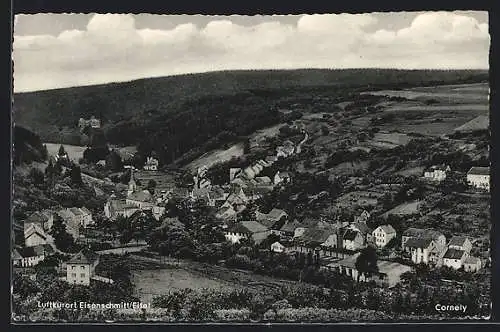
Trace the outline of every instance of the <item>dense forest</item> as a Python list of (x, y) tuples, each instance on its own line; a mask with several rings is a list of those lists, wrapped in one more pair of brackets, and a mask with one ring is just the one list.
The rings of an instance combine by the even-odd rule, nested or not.
[(84, 144), (77, 125), (79, 117), (88, 118), (93, 115), (101, 119), (104, 134), (109, 143), (120, 145), (137, 145), (143, 155), (155, 149), (163, 165), (184, 156), (182, 160), (187, 161), (211, 149), (222, 147), (261, 128), (283, 121), (278, 110), (284, 108), (308, 111), (313, 99), (322, 98), (326, 100), (320, 111), (334, 111), (338, 109), (335, 104), (357, 92), (372, 89), (396, 89), (422, 85), (488, 81), (488, 71), (462, 70), (458, 71), (370, 69), (333, 70), (308, 69), (304, 70), (250, 71), (225, 71), (136, 80), (130, 82), (14, 94), (14, 118), (17, 123), (37, 132), (43, 141), (77, 145)]
[(13, 130), (14, 148), (13, 155), (14, 165), (18, 165), (22, 163), (30, 163), (34, 161), (42, 161), (46, 160), (47, 156), (47, 151), (40, 138), (38, 135), (25, 128), (18, 126), (14, 126)]

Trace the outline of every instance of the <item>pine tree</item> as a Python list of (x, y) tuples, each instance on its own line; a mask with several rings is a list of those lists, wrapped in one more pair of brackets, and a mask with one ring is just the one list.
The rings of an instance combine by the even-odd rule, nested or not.
[(67, 229), (65, 224), (61, 217), (55, 214), (52, 227), (49, 233), (54, 239), (54, 243), (59, 250), (66, 252), (70, 251), (73, 247), (75, 243), (73, 238), (68, 232), (67, 234)]
[(66, 154), (66, 152), (63, 146), (64, 145), (61, 145), (58, 152), (58, 156), (60, 157), (64, 157)]

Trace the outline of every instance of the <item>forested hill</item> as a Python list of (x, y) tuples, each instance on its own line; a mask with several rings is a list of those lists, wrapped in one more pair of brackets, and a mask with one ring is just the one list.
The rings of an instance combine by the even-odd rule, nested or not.
[(14, 165), (19, 165), (22, 163), (30, 163), (34, 161), (41, 161), (46, 160), (47, 156), (47, 150), (43, 145), (41, 141), (39, 136), (25, 128), (16, 125), (13, 130), (14, 146), (13, 157), (14, 155)]
[(394, 88), (422, 85), (481, 82), (488, 80), (488, 72), (468, 70), (458, 71), (410, 71), (385, 69), (319, 70), (243, 71), (225, 71), (135, 80), (130, 82), (14, 94), (14, 119), (16, 123), (33, 130), (45, 141), (73, 144), (81, 144), (81, 137), (77, 125), (79, 117), (88, 118), (92, 115), (101, 118), (105, 136), (110, 143), (132, 145), (142, 143), (143, 149), (161, 149), (166, 153), (160, 153), (164, 162), (168, 162), (211, 139), (214, 146), (235, 136), (247, 135), (257, 129), (280, 121), (276, 108), (288, 100), (309, 100), (318, 95), (330, 97), (335, 101), (344, 94), (351, 93), (354, 86), (361, 89)]

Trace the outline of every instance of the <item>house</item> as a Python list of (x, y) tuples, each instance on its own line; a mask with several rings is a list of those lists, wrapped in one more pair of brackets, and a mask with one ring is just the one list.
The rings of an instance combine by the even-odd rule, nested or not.
[(26, 224), (37, 224), (42, 227), (43, 231), (48, 231), (52, 228), (54, 212), (50, 210), (42, 210), (44, 211), (39, 211), (35, 212), (28, 217), (24, 222)]
[(375, 238), (375, 243), (378, 248), (382, 248), (386, 246), (392, 239), (396, 237), (396, 232), (394, 228), (390, 225), (382, 225), (378, 227), (372, 232), (372, 233), (374, 240)]
[(286, 251), (286, 247), (282, 244), (279, 242), (273, 242), (275, 243), (271, 244), (271, 251), (274, 252), (281, 253)]
[(32, 267), (37, 265), (37, 264), (45, 259), (45, 257), (53, 253), (54, 251), (53, 247), (49, 244), (42, 244), (38, 245), (32, 246), (16, 249), (17, 253), (13, 253), (14, 266), (25, 267)]
[(462, 250), (468, 253), (472, 250), (472, 243), (469, 239), (469, 238), (462, 236), (453, 236), (450, 240), (448, 244), (448, 248), (453, 249)]
[(158, 169), (159, 163), (158, 159), (154, 158), (150, 156), (151, 157), (147, 157), (147, 159), (143, 167), (144, 170), (151, 171), (157, 171)]
[(96, 116), (91, 116), (89, 120), (83, 119), (85, 118), (80, 118), (78, 124), (80, 131), (83, 131), (85, 128), (90, 126), (91, 128), (96, 129), (101, 127), (101, 120), (96, 118), (94, 117)]
[(218, 210), (215, 216), (216, 216), (216, 218), (224, 220), (236, 219), (237, 213), (233, 206), (229, 204), (225, 205), (224, 207), (224, 205)]
[(130, 193), (125, 199), (125, 203), (129, 205), (138, 207), (140, 209), (149, 209), (153, 207), (155, 203), (155, 201), (152, 194), (147, 190), (141, 190), (143, 191), (138, 191)]
[(250, 220), (245, 221), (240, 221), (235, 225), (229, 228), (225, 232), (225, 236), (227, 240), (233, 243), (238, 243), (242, 239), (252, 238), (254, 242), (258, 244), (268, 237), (271, 233), (269, 229), (263, 225), (256, 221)]
[(422, 238), (426, 239), (426, 238), (434, 240), (434, 245), (438, 251), (443, 251), (446, 247), (446, 237), (440, 232), (430, 228), (426, 229), (412, 228), (408, 228), (402, 235), (402, 249), (405, 251), (410, 252), (406, 244), (407, 241), (412, 238)]
[(409, 251), (411, 255), (411, 260), (416, 264), (422, 263), (427, 264), (433, 262), (432, 256), (436, 253), (436, 248), (434, 240), (430, 238), (418, 238), (414, 237), (407, 240), (405, 246)]
[(482, 266), (481, 261), (479, 258), (471, 256), (469, 256), (464, 260), (463, 265), (464, 271), (469, 272), (476, 272), (480, 270)]
[(435, 165), (428, 168), (424, 171), (424, 178), (432, 181), (436, 181), (438, 182), (442, 181), (446, 179), (447, 173), (451, 171), (451, 168), (447, 165)]
[(364, 247), (365, 243), (365, 241), (362, 234), (358, 231), (349, 228), (344, 230), (341, 234), (342, 240), (342, 247), (347, 250), (355, 251), (360, 249)]
[(127, 204), (124, 200), (116, 199), (116, 196), (109, 198), (104, 207), (104, 213), (106, 217), (114, 221), (118, 216), (129, 217), (134, 213), (140, 209), (135, 205)]
[(288, 183), (291, 181), (291, 177), (289, 173), (287, 172), (282, 172), (278, 171), (274, 176), (274, 184), (277, 185), (281, 183)]
[(40, 245), (48, 244), (49, 243), (53, 243), (53, 238), (38, 224), (33, 223), (31, 224), (24, 224), (24, 239), (26, 247), (32, 247)]
[(341, 246), (338, 234), (338, 228), (334, 225), (321, 222), (318, 222), (315, 226), (305, 229), (302, 235), (295, 237), (295, 245), (294, 250), (301, 252), (314, 252), (320, 256), (328, 256), (333, 254), (331, 253)]
[(489, 167), (472, 167), (467, 173), (467, 183), (472, 186), (476, 188), (485, 190), (489, 191), (490, 189), (490, 171)]
[(16, 247), (12, 248), (11, 256), (12, 264), (15, 267), (21, 267), (23, 262), (23, 257), (20, 252), (20, 248), (14, 248)]
[(365, 210), (363, 210), (361, 214), (357, 216), (354, 216), (354, 222), (356, 223), (360, 222), (361, 223), (366, 223), (369, 219), (371, 216), (369, 212)]
[(293, 239), (291, 238), (299, 237), (303, 235), (307, 228), (298, 221), (294, 220), (293, 222), (286, 223), (281, 227), (279, 231), (279, 235), (284, 238)]
[(104, 168), (105, 166), (106, 168), (106, 161), (104, 160), (100, 160), (96, 162), (96, 165)]
[[(372, 229), (368, 227), (366, 223), (364, 222), (357, 222), (350, 224), (346, 227), (360, 233), (363, 239), (363, 245), (373, 242), (372, 235)], [(344, 226), (339, 226), (342, 227)]]
[(445, 266), (450, 267), (454, 269), (459, 269), (463, 266), (465, 261), (468, 256), (468, 254), (465, 250), (449, 248), (444, 255), (442, 259), (443, 259), (442, 263), (444, 267)]
[(335, 270), (350, 277), (355, 281), (366, 282), (373, 281), (380, 286), (393, 287), (399, 283), (401, 278), (401, 275), (412, 270), (410, 266), (409, 266), (394, 262), (382, 260), (377, 261), (378, 272), (375, 273), (369, 276), (362, 274), (356, 269), (356, 261), (360, 253), (356, 253), (338, 262), (331, 263), (326, 266), (329, 269)]
[(257, 221), (267, 220), (271, 220), (275, 222), (276, 222), (287, 219), (288, 218), (288, 214), (283, 210), (275, 208), (274, 208), (268, 213), (262, 213), (258, 211), (256, 211), (256, 217)]
[(92, 252), (83, 250), (73, 256), (66, 264), (67, 273), (66, 277), (66, 281), (71, 284), (89, 285), (92, 278), (95, 274), (95, 268), (99, 262), (99, 256)]
[(86, 227), (93, 223), (92, 216), (92, 214), (88, 209), (84, 207), (80, 208), (72, 207), (74, 208), (69, 208), (69, 211), (74, 215), (73, 219), (81, 225), (81, 226)]

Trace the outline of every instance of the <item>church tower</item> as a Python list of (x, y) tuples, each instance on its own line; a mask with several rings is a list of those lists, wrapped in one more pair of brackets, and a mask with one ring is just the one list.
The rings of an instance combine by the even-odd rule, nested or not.
[(133, 171), (133, 167), (130, 168), (131, 172), (130, 179), (128, 186), (127, 196), (129, 196), (137, 190), (137, 186), (135, 181)]

